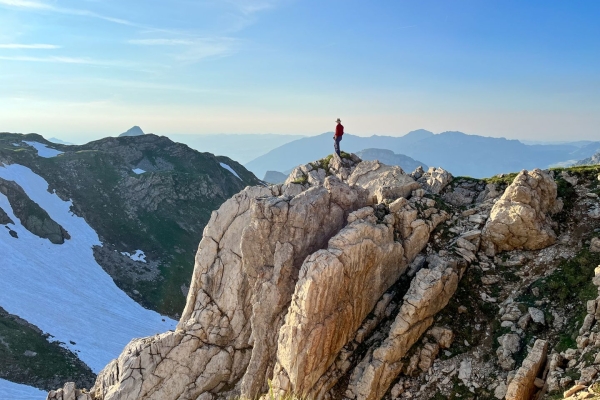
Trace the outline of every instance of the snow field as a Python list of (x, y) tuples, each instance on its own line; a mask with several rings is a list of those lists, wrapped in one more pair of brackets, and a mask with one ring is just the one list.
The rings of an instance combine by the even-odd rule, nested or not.
[(14, 383), (0, 378), (0, 400), (44, 400), (47, 396), (47, 392), (41, 390), (30, 386)]
[(45, 158), (51, 158), (64, 153), (64, 152), (54, 149), (50, 148), (46, 145), (33, 141), (22, 141), (25, 143), (30, 146), (35, 148), (38, 152), (38, 156)]
[(70, 212), (71, 201), (65, 202), (56, 195), (47, 191), (48, 185), (46, 181), (24, 166), (13, 164), (0, 167), (0, 177), (17, 182), (34, 202), (39, 204), (52, 218), (69, 232), (72, 238), (61, 245), (56, 245), (47, 240), (34, 235), (24, 228), (15, 216), (6, 196), (0, 194), (0, 206), (16, 224), (8, 224), (18, 235), (18, 239), (10, 236), (8, 230), (0, 226), (0, 280), (3, 284), (0, 293), (0, 305), (10, 313), (18, 315), (53, 336), (74, 352), (97, 373), (112, 359), (117, 357), (128, 342), (134, 338), (154, 335), (175, 328), (177, 322), (152, 311), (145, 309), (130, 298), (114, 284), (113, 280), (96, 262), (93, 256), (92, 246), (101, 244), (97, 234), (83, 219)]
[(130, 258), (134, 261), (139, 261), (145, 263), (146, 263), (145, 257), (146, 257), (145, 253), (141, 250), (136, 250), (136, 252), (132, 254), (127, 252), (121, 252), (121, 254), (129, 257)]
[(220, 163), (220, 166), (225, 169), (229, 171), (235, 176), (239, 179), (242, 180), (238, 174), (227, 164), (223, 163)]

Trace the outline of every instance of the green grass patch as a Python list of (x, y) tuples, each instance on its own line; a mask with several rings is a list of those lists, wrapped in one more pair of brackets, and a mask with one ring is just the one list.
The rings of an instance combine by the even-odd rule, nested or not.
[(305, 175), (302, 176), (302, 177), (295, 179), (292, 183), (303, 185), (307, 183), (308, 181), (308, 177)]
[[(586, 308), (586, 301), (597, 298), (597, 288), (593, 285), (592, 280), (596, 266), (600, 264), (600, 254), (593, 253), (584, 248), (572, 258), (561, 262), (552, 275), (540, 278), (536, 281), (520, 296), (516, 300), (528, 306), (534, 306), (535, 301), (540, 298), (549, 298), (553, 303), (553, 307), (568, 310), (566, 325), (559, 337), (555, 349), (560, 352), (570, 348), (576, 348), (575, 339), (578, 335), (578, 331), (587, 313)], [(539, 297), (534, 297), (532, 291), (533, 287), (539, 289)], [(546, 316), (551, 319), (550, 315)]]
[(502, 174), (496, 175), (492, 177), (483, 179), (487, 184), (506, 185), (510, 185), (518, 174), (519, 173), (510, 173), (506, 174)]

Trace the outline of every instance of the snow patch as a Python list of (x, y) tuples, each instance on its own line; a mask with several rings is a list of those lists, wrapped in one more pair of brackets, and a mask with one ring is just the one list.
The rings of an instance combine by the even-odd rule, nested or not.
[(235, 176), (239, 179), (242, 180), (238, 174), (227, 164), (223, 163), (220, 163), (220, 166), (225, 169), (229, 171)]
[(23, 141), (23, 142), (36, 149), (38, 153), (38, 156), (45, 158), (51, 158), (64, 153), (64, 152), (54, 149), (50, 148), (46, 145), (33, 141)]
[(14, 383), (0, 378), (0, 399), (37, 400), (44, 400), (47, 396), (47, 392), (33, 387), (21, 384)]
[(17, 147), (21, 147), (20, 144), (16, 143), (12, 143), (13, 146)]
[(127, 252), (121, 252), (121, 254), (127, 256), (133, 260), (136, 261), (140, 261), (146, 263), (145, 257), (146, 257), (145, 253), (141, 250), (136, 250), (136, 252), (132, 254), (131, 254)]
[(132, 169), (133, 172), (137, 174), (141, 174), (146, 172), (146, 171), (139, 168), (134, 168), (136, 169)]
[(59, 247), (29, 232), (15, 216), (6, 196), (0, 194), (0, 206), (15, 223), (7, 225), (18, 233), (18, 239), (12, 238), (7, 230), (0, 230), (0, 281), (2, 285), (0, 292), (0, 304), (7, 312), (20, 316), (49, 334), (73, 351), (96, 373), (118, 355), (132, 338), (149, 336), (174, 329), (177, 322), (152, 311), (143, 308), (117, 287), (110, 276), (98, 265), (93, 255), (92, 247), (102, 245), (97, 234), (83, 219), (70, 212), (72, 201), (62, 201), (55, 193), (48, 192), (48, 183), (28, 168), (17, 164), (0, 166), (0, 177), (14, 181), (58, 223), (69, 232), (72, 238)]

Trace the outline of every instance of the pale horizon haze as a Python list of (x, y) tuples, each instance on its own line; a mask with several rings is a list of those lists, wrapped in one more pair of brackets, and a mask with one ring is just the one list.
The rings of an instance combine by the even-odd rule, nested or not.
[(540, 141), (599, 140), (600, 113), (600, 1), (582, 1), (421, 1), (211, 0), (203, 1), (181, 0), (0, 0), (0, 131), (25, 133), (34, 132), (76, 143), (118, 134), (135, 125), (155, 134), (265, 133), (314, 135), (333, 130), (338, 116), (349, 133), (365, 136), (376, 134), (398, 136), (420, 128), (437, 133), (450, 130), (487, 136)]

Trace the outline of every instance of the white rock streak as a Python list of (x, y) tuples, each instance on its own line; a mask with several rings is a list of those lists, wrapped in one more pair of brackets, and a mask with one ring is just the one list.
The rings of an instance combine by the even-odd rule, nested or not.
[(235, 176), (239, 179), (242, 180), (238, 174), (227, 164), (223, 163), (220, 163), (220, 166), (225, 169), (229, 171)]
[(51, 158), (64, 153), (64, 152), (54, 149), (50, 148), (46, 145), (33, 141), (22, 141), (25, 143), (30, 146), (35, 148), (37, 151), (39, 156), (45, 158)]
[(10, 313), (20, 316), (53, 336), (79, 355), (80, 359), (97, 372), (120, 353), (124, 346), (133, 338), (150, 335), (175, 328), (176, 322), (144, 308), (131, 299), (115, 285), (112, 279), (95, 261), (92, 246), (101, 245), (97, 233), (81, 218), (70, 212), (71, 202), (62, 201), (56, 194), (47, 192), (48, 182), (22, 165), (13, 164), (0, 167), (0, 177), (17, 182), (34, 202), (39, 204), (52, 218), (69, 232), (71, 238), (61, 245), (55, 245), (34, 235), (24, 228), (15, 216), (7, 198), (0, 194), (0, 206), (17, 225), (9, 224), (10, 228), (18, 233), (18, 238), (12, 238), (4, 227), (0, 230), (0, 281), (4, 284), (0, 294), (0, 305)]

